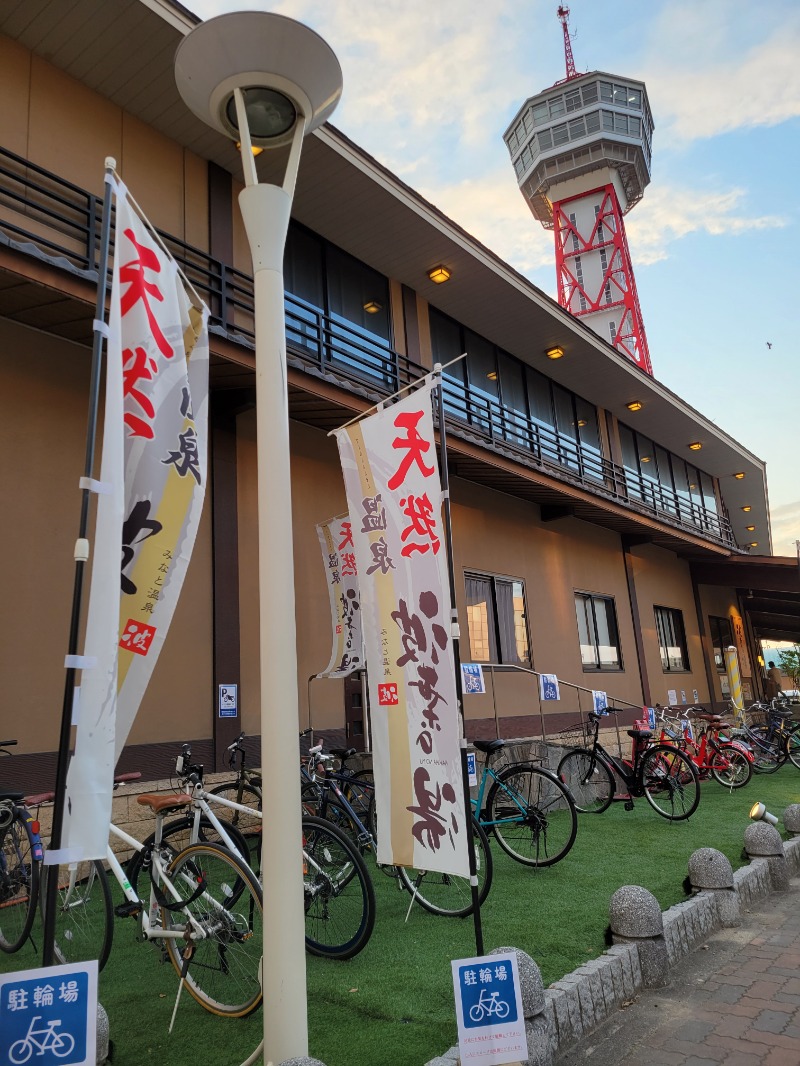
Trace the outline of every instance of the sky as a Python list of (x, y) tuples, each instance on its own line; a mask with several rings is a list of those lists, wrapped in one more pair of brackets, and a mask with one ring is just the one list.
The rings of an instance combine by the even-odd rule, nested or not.
[[(797, 0), (772, 0), (768, 6), (748, 0), (652, 0), (632, 5), (600, 0), (571, 0), (570, 27), (577, 72), (598, 70), (645, 81), (655, 125), (651, 183), (625, 222), (655, 377), (766, 462), (774, 554), (794, 556), (800, 533), (800, 478), (797, 473), (800, 402), (800, 274), (798, 270), (800, 139), (800, 9)], [(305, 22), (328, 40), (343, 68), (344, 94), (331, 123), (555, 299), (554, 237), (534, 220), (523, 200), (501, 136), (524, 101), (565, 76), (563, 36), (553, 0), (283, 0), (183, 0), (203, 19), (235, 9), (273, 10)]]

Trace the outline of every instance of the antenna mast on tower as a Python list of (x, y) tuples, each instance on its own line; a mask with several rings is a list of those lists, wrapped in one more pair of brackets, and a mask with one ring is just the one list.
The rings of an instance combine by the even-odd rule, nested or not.
[(568, 23), (570, 10), (566, 5), (560, 5), (557, 10), (557, 15), (562, 25), (564, 40), (565, 59), (566, 71), (566, 78), (554, 84), (559, 84), (577, 77), (571, 46), (571, 40), (568, 27)]

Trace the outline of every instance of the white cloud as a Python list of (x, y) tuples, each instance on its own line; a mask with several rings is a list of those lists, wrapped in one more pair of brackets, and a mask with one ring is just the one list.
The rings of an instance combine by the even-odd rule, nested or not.
[(800, 499), (774, 508), (770, 512), (773, 549), (774, 554), (784, 556), (795, 556), (797, 552), (796, 543), (800, 538)]
[(748, 216), (741, 211), (746, 191), (737, 188), (716, 192), (698, 192), (658, 185), (648, 188), (646, 196), (626, 220), (626, 231), (630, 238), (634, 263), (644, 265), (668, 258), (668, 245), (692, 233), (702, 232), (713, 236), (742, 234), (750, 231), (777, 228), (786, 225), (786, 220), (774, 215)]
[(800, 116), (800, 16), (794, 4), (769, 10), (744, 0), (707, 0), (701, 5), (694, 0), (667, 5), (653, 26), (649, 55), (643, 57), (642, 72), (655, 113), (660, 143), (685, 142), (758, 126), (771, 126)]

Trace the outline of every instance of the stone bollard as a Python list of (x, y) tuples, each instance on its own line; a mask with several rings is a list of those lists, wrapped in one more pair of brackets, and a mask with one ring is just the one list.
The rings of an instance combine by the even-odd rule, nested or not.
[(789, 886), (789, 870), (780, 835), (774, 827), (762, 821), (748, 825), (744, 834), (744, 848), (749, 859), (765, 858), (768, 863), (773, 889), (777, 891), (786, 891)]
[(514, 952), (516, 955), (528, 1051), (527, 1066), (552, 1066), (556, 1048), (556, 1034), (549, 1018), (545, 1011), (546, 1005), (543, 982), (539, 967), (529, 955), (512, 947), (498, 947), (489, 953), (490, 955)]
[(705, 847), (696, 850), (690, 857), (688, 866), (690, 883), (693, 891), (707, 891), (713, 894), (718, 917), (723, 927), (738, 927), (741, 923), (738, 895), (735, 893), (732, 866), (727, 857), (717, 850), (709, 847)]
[(610, 925), (614, 944), (632, 942), (637, 945), (642, 975), (643, 986), (649, 988), (665, 987), (669, 984), (668, 971), (669, 964), (666, 944), (663, 932), (663, 918), (658, 902), (649, 891), (639, 886), (623, 886), (614, 893), (609, 904)]
[(109, 1019), (106, 1011), (102, 1004), (98, 1002), (97, 1007), (96, 1032), (96, 1060), (97, 1066), (104, 1066), (109, 1060)]
[(324, 1066), (326, 1065), (316, 1058), (302, 1056), (300, 1057), (294, 1057), (288, 1060), (283, 1060), (280, 1066)]
[(794, 836), (800, 835), (800, 804), (791, 804), (785, 810), (783, 816), (783, 820), (785, 828), (788, 832)]

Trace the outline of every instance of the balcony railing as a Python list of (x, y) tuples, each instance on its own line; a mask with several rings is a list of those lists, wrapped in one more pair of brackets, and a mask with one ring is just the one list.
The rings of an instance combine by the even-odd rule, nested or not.
[[(605, 458), (600, 451), (506, 406), (482, 392), (445, 378), (445, 412), (455, 434), (476, 437), (489, 448), (513, 453), (523, 464), (542, 469), (685, 530), (732, 546), (734, 542), (729, 521), (701, 504)], [(33, 244), (39, 254), (63, 268), (97, 279), (102, 202), (98, 197), (7, 150), (0, 148), (0, 232), (19, 247)], [(332, 371), (345, 380), (374, 392), (378, 397), (389, 395), (425, 373), (425, 368), (396, 352), (382, 339), (287, 293), (285, 307), (288, 351), (312, 372)], [(252, 277), (169, 234), (160, 233), (169, 250), (210, 308), (210, 327), (252, 346), (254, 342), (254, 301)]]

